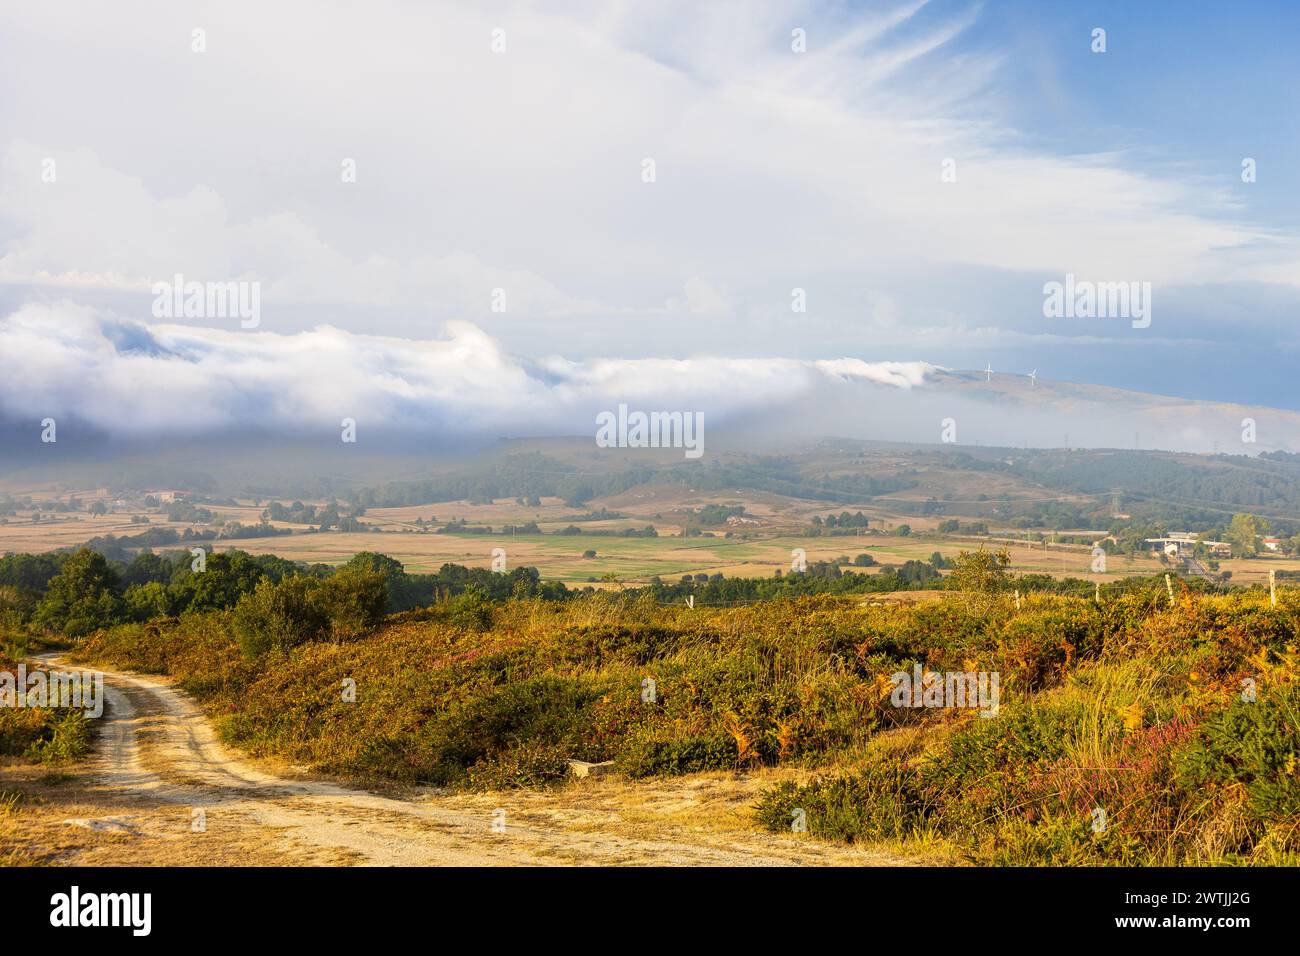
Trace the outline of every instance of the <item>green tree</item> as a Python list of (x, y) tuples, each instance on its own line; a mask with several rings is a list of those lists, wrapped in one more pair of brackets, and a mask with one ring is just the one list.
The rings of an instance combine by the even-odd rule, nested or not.
[(61, 555), (44, 554), (38, 555), (19, 554), (0, 557), (0, 585), (12, 585), (26, 592), (40, 593), (45, 590), (49, 582), (58, 572), (65, 558)]
[(1010, 582), (1010, 553), (1005, 549), (990, 553), (982, 548), (976, 552), (962, 551), (952, 562), (952, 571), (949, 577), (949, 586), (961, 591), (979, 594), (993, 594), (1005, 590)]
[(37, 606), (34, 620), (43, 628), (73, 637), (80, 637), (119, 621), (123, 610), (121, 598), (117, 594), (119, 578), (103, 556), (87, 548), (82, 548), (68, 558), (57, 575), (50, 580), (46, 592)]
[(1227, 539), (1234, 547), (1234, 551), (1238, 556), (1247, 557), (1255, 556), (1259, 549), (1259, 538), (1269, 530), (1269, 523), (1264, 519), (1250, 513), (1239, 513), (1234, 515), (1226, 534)]
[(226, 551), (207, 554), (204, 571), (194, 571), (190, 562), (183, 563), (172, 581), (171, 590), (177, 611), (195, 611), (230, 608), (236, 605), (242, 596), (252, 591), (266, 576), (265, 570), (249, 555), (241, 551)]
[(405, 600), (409, 589), (409, 582), (402, 563), (392, 557), (379, 553), (368, 551), (363, 551), (356, 554), (339, 568), (339, 573), (378, 573), (382, 578), (387, 589), (387, 607), (395, 610), (404, 609), (413, 602)]
[(26, 654), (29, 640), (29, 631), (27, 626), (35, 605), (35, 597), (11, 585), (0, 584), (0, 660), (8, 652), (10, 656), (20, 658)]
[(404, 567), (401, 562), (389, 556), (380, 553), (368, 551), (357, 552), (348, 562), (340, 566), (340, 570), (356, 570), (378, 572), (388, 576), (404, 573)]
[(154, 552), (145, 550), (139, 553), (127, 566), (123, 575), (122, 584), (127, 587), (154, 582), (167, 582), (172, 577), (174, 570), (172, 563)]
[(168, 616), (171, 612), (171, 598), (165, 584), (157, 581), (150, 581), (143, 584), (139, 584), (128, 587), (123, 597), (126, 613), (133, 620), (142, 622), (151, 620), (155, 618)]

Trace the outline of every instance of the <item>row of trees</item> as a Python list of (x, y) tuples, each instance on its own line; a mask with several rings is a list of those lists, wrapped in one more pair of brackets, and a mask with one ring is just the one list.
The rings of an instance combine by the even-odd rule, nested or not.
[(688, 508), (683, 510), (683, 515), (687, 521), (706, 526), (726, 525), (728, 518), (744, 516), (746, 512), (745, 506), (738, 505), (706, 504), (697, 509)]
[[(697, 604), (733, 604), (817, 594), (879, 593), (935, 586), (942, 577), (933, 564), (910, 560), (899, 566), (884, 566), (878, 574), (857, 573), (846, 570), (842, 561), (821, 561), (810, 563), (803, 572), (784, 572), (777, 570), (771, 578), (726, 578), (721, 574), (704, 574), (684, 575), (679, 583), (667, 583), (656, 577), (647, 590), (660, 602), (678, 602), (692, 596)], [(854, 563), (860, 567), (870, 566), (875, 561), (865, 554), (858, 556), (869, 560)]]
[(335, 501), (321, 506), (307, 505), (298, 500), (286, 505), (276, 500), (268, 503), (261, 513), (262, 524), (272, 521), (316, 526), (321, 532), (336, 529), (346, 532), (366, 530), (359, 518), (365, 513), (365, 508), (358, 504), (344, 506)]
[[(429, 605), (472, 589), (492, 600), (524, 596), (564, 597), (567, 592), (562, 582), (542, 583), (536, 568), (517, 568), (505, 574), (446, 563), (436, 574), (408, 574), (401, 563), (385, 555), (362, 551), (341, 567), (289, 561), (273, 555), (254, 556), (238, 550), (208, 553), (200, 570), (188, 551), (159, 554), (145, 550), (126, 562), (112, 560), (88, 547), (72, 552), (0, 557), (0, 625), (7, 631), (30, 629), (77, 637), (120, 623), (140, 622), (166, 616), (248, 607), (240, 619), (251, 624), (259, 607), (297, 607), (300, 621), (317, 622), (303, 631), (313, 635), (327, 632), (337, 637), (355, 634), (377, 621), (387, 612)], [(283, 642), (263, 635), (252, 640), (254, 644)]]
[(869, 520), (861, 511), (851, 514), (846, 510), (839, 515), (830, 514), (824, 519), (820, 516), (813, 516), (812, 523), (814, 527), (843, 528), (869, 528)]
[(979, 521), (973, 522), (962, 522), (956, 519), (947, 519), (938, 523), (937, 528), (938, 533), (983, 535), (990, 533), (986, 522)]

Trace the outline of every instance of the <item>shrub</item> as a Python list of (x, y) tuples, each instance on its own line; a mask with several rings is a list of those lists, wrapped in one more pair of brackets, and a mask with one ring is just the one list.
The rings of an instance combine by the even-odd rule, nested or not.
[(50, 711), (39, 708), (22, 708), (2, 707), (0, 711), (0, 755), (11, 756), (18, 756), (26, 753), (49, 732)]
[(484, 631), (492, 625), (492, 602), (482, 590), (472, 584), (464, 591), (447, 602), (448, 618), (453, 625), (472, 631)]
[[(1187, 593), (1171, 608), (1161, 580), (1106, 601), (1034, 593), (1020, 607), (995, 593), (984, 610), (954, 594), (909, 606), (866, 606), (859, 598), (818, 595), (725, 607), (667, 605), (661, 592), (591, 594), (557, 602), (537, 597), (491, 604), (473, 574), (455, 572), (460, 595), (433, 608), (396, 614), (368, 641), (301, 644), (298, 627), (232, 638), (233, 612), (191, 614), (97, 632), (82, 642), (80, 658), (174, 675), (205, 704), (229, 742), (329, 771), (456, 786), (537, 786), (558, 778), (561, 759), (607, 760), (634, 777), (777, 764), (836, 767), (844, 777), (775, 789), (757, 807), (764, 826), (788, 833), (793, 809), (803, 809), (812, 834), (848, 840), (901, 839), (942, 848), (980, 862), (1173, 864), (1242, 861), (1293, 864), (1300, 754), (1297, 655), (1289, 648), (1300, 619), (1300, 593), (1282, 589), (1275, 609), (1263, 591), (1221, 597)], [(935, 670), (1001, 671), (1002, 707), (993, 719), (936, 709), (895, 710), (888, 703), (888, 674), (916, 663)], [(240, 654), (244, 645), (292, 648), (272, 661)], [(340, 701), (339, 681), (364, 674), (355, 703)], [(1100, 806), (1110, 815), (1105, 834), (1092, 834), (1089, 813)], [(1238, 702), (1244, 676), (1258, 679), (1258, 702)], [(311, 595), (326, 585), (309, 578), (293, 586)], [(326, 614), (314, 626), (321, 636), (332, 631)]]
[(337, 572), (323, 582), (320, 593), (324, 609), (329, 619), (331, 633), (335, 640), (351, 639), (368, 632), (382, 622), (388, 606), (389, 594), (389, 582), (383, 572), (350, 569)]
[(568, 758), (564, 747), (543, 742), (526, 740), (508, 750), (482, 758), (468, 771), (468, 783), (471, 788), (482, 790), (497, 790), (535, 788), (553, 784), (564, 779), (568, 772)]
[(797, 812), (802, 810), (808, 834), (848, 842), (906, 837), (926, 826), (933, 809), (931, 801), (924, 791), (917, 773), (895, 762), (886, 762), (869, 766), (858, 774), (818, 780), (801, 787), (788, 781), (765, 792), (755, 808), (759, 824), (773, 832), (790, 831)]
[(78, 759), (89, 751), (89, 724), (84, 711), (73, 708), (53, 711), (54, 716), (49, 720), (46, 732), (28, 749), (29, 756), (47, 763), (52, 763)]
[[(369, 753), (364, 760), (387, 774), (395, 764), (412, 778), (445, 786), (465, 783), (468, 769), (478, 766), (481, 786), (500, 787), (502, 769), (490, 770), (506, 754), (523, 746), (552, 748), (566, 758), (601, 760), (607, 756), (587, 731), (593, 722), (592, 709), (609, 688), (605, 682), (582, 677), (541, 674), (501, 685), (487, 675), (509, 669), (512, 663), (503, 654), (477, 658), (473, 668), (459, 668), (436, 675), (439, 705), (435, 712), (425, 697), (421, 727), (401, 740), (388, 742), (386, 751)], [(482, 774), (497, 774), (495, 783), (484, 783)]]
[(0, 708), (0, 755), (25, 756), (48, 763), (79, 758), (89, 750), (89, 724), (83, 711), (76, 709), (50, 708), (6, 708)]
[(615, 759), (617, 769), (633, 778), (660, 775), (673, 775), (708, 770), (734, 769), (740, 763), (736, 739), (723, 733), (683, 734), (651, 726), (640, 728), (629, 737)]
[(1179, 768), (1180, 779), (1191, 790), (1242, 786), (1246, 795), (1245, 811), (1251, 820), (1260, 826), (1271, 820), (1300, 820), (1300, 684), (1290, 684), (1270, 689), (1253, 702), (1238, 699), (1226, 709), (1210, 717), (1183, 753)]
[(999, 642), (999, 652), (1007, 676), (1015, 675), (1024, 687), (1031, 689), (1048, 686), (1059, 681), (1077, 657), (1095, 658), (1103, 647), (1105, 634), (1102, 620), (1090, 605), (1076, 599), (1072, 606), (1056, 604), (1047, 608), (1030, 608), (1007, 621)]
[(240, 599), (232, 615), (232, 626), (242, 652), (248, 657), (257, 657), (273, 649), (286, 650), (308, 641), (320, 640), (330, 632), (330, 620), (322, 596), (322, 584), (318, 579), (295, 575), (276, 583), (264, 580), (253, 591)]
[(1000, 828), (988, 862), (997, 866), (1054, 866), (1139, 865), (1146, 861), (1141, 840), (1113, 825), (1095, 833), (1089, 814), (1070, 816), (1055, 816), (1033, 823), (1022, 820), (1011, 821)]

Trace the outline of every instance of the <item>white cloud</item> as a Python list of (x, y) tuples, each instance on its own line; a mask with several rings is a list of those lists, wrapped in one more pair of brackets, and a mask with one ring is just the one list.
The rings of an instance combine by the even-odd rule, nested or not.
[[(60, 152), (17, 141), (3, 157), (4, 189), (0, 191), (0, 211), (17, 224), (15, 235), (0, 254), (0, 281), (41, 283), (75, 288), (94, 287), (142, 291), (178, 273), (213, 281), (254, 278), (265, 283), (264, 295), (280, 301), (435, 308), (440, 316), (488, 313), (493, 289), (505, 289), (507, 310), (533, 316), (582, 315), (598, 306), (565, 294), (541, 277), (525, 269), (494, 268), (462, 250), (440, 256), (418, 255), (403, 259), (375, 253), (354, 261), (335, 249), (294, 213), (282, 212), (238, 223), (231, 222), (225, 202), (208, 188), (199, 186), (180, 198), (153, 197), (141, 182), (104, 167), (88, 149)], [(49, 184), (32, 175), (47, 157), (54, 160), (57, 179)], [(83, 223), (82, 228), (67, 229), (69, 222)]]
[(714, 287), (707, 281), (698, 277), (692, 277), (684, 284), (684, 298), (670, 298), (665, 309), (669, 312), (681, 312), (698, 316), (723, 314), (732, 308), (732, 304), (726, 295)]
[[(1300, 284), (1296, 242), (1246, 222), (1229, 194), (1186, 175), (1159, 178), (1130, 170), (1122, 153), (1036, 153), (998, 113), (997, 51), (952, 50), (980, 13), (976, 4), (948, 14), (921, 3), (880, 4), (850, 14), (837, 5), (786, 3), (577, 4), (541, 10), (527, 4), (420, 4), (378, 0), (363, 11), (297, 0), (271, 5), (239, 0), (191, 12), (159, 0), (129, 0), (118, 4), (16, 5), (0, 19), (0, 54), (12, 76), (40, 77), (0, 97), (0, 128), (9, 131), (0, 199), (0, 279), (85, 284), (88, 277), (129, 287), (174, 274), (263, 280), (268, 300), (406, 308), (405, 322), (458, 317), (492, 322), (487, 303), (492, 288), (507, 289), (508, 315), (522, 317), (653, 316), (665, 309), (744, 322), (763, 307), (764, 282), (806, 286), (825, 316), (845, 327), (858, 321), (846, 288), (871, 289), (906, 267), (918, 283), (944, 282), (953, 266), (1169, 283), (1250, 279)], [(193, 54), (188, 43), (196, 16), (208, 32), (208, 53)], [(653, 348), (630, 322), (622, 339), (631, 353)], [(507, 30), (507, 53), (493, 55), (487, 41), (495, 26)], [(793, 25), (808, 29), (808, 53), (789, 51)], [(58, 159), (58, 183), (40, 181), (40, 160)], [(643, 156), (656, 157), (658, 182), (640, 182)], [(340, 182), (342, 158), (357, 160), (357, 183)], [(941, 183), (940, 163), (952, 157), (958, 181)]]
[(234, 429), (275, 430), (299, 434), (331, 429), (345, 416), (374, 428), (416, 434), (440, 432), (478, 433), (505, 428), (511, 433), (589, 431), (594, 412), (626, 402), (648, 409), (703, 411), (715, 422), (794, 402), (836, 382), (853, 380), (905, 389), (922, 383), (931, 367), (923, 363), (869, 363), (854, 359), (818, 362), (779, 358), (599, 359), (577, 362), (555, 356), (533, 364), (506, 353), (490, 335), (468, 322), (449, 322), (444, 337), (424, 340), (358, 334), (328, 326), (293, 334), (132, 322), (73, 303), (29, 304), (0, 320), (0, 419), (37, 421), (46, 416), (74, 418), (117, 435), (190, 435)]

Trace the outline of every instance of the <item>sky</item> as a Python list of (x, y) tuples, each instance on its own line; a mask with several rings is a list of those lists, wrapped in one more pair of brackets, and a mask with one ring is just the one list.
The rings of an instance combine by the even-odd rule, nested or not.
[[(1292, 4), (979, 2), (509, 3), (125, 2), (2, 5), (0, 22), (0, 415), (9, 422), (64, 414), (127, 433), (229, 427), (250, 416), (295, 428), (348, 413), (437, 427), (581, 430), (593, 408), (688, 401), (729, 416), (851, 377), (903, 393), (924, 387), (926, 368), (992, 369), (1204, 399), (1300, 409), (1295, 381), (1300, 274), (1299, 9)], [(1119, 317), (1045, 317), (1044, 285), (1067, 277), (1150, 288), (1149, 325)], [(183, 280), (257, 286), (257, 323), (212, 307), (199, 315), (159, 315), (157, 285)]]

